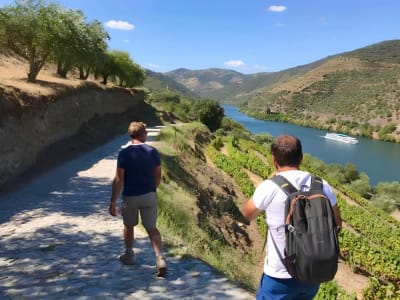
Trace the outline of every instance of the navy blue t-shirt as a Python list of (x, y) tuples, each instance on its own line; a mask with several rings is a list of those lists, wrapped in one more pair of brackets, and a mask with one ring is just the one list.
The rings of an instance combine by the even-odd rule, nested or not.
[(160, 157), (158, 151), (153, 147), (143, 143), (144, 144), (133, 144), (120, 151), (117, 162), (117, 167), (124, 169), (124, 181), (123, 196), (136, 196), (156, 191), (155, 182), (155, 168), (161, 164)]

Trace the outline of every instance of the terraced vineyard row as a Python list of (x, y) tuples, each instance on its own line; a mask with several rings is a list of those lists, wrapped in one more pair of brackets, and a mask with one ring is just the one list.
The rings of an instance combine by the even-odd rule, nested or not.
[[(400, 299), (400, 223), (389, 215), (384, 212), (369, 205), (368, 201), (350, 191), (334, 179), (328, 179), (331, 185), (340, 191), (338, 195), (338, 202), (344, 223), (348, 229), (343, 229), (339, 237), (342, 254), (348, 264), (355, 270), (360, 270), (371, 278), (370, 285), (364, 294), (365, 299)], [(260, 154), (266, 157), (266, 161), (271, 161), (269, 150), (265, 147), (249, 141), (224, 138), (229, 156), (223, 154), (212, 146), (208, 147), (208, 154), (216, 165), (235, 179), (247, 197), (251, 196), (255, 189), (244, 168), (266, 179), (273, 170), (259, 158)], [(325, 174), (312, 170), (306, 165), (304, 167), (314, 174), (326, 178)], [(347, 197), (359, 205), (352, 205), (347, 202)], [(266, 228), (265, 222), (261, 227)]]

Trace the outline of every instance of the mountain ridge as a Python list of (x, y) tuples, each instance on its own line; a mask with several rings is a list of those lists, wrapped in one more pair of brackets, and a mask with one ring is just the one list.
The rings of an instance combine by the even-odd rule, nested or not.
[(318, 128), (330, 131), (338, 131), (386, 141), (400, 142), (400, 40), (388, 40), (361, 48), (337, 54), (303, 65), (276, 72), (266, 73), (244, 74), (232, 70), (215, 68), (200, 70), (192, 70), (181, 68), (164, 74), (183, 85), (201, 97), (215, 99), (223, 103), (229, 103), (240, 107), (244, 112), (258, 118), (293, 123), (298, 125)]

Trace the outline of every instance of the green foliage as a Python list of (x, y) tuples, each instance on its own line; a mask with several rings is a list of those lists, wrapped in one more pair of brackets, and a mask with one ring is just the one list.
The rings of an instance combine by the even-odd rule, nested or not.
[(255, 141), (256, 143), (261, 145), (266, 144), (271, 144), (273, 141), (273, 136), (269, 134), (256, 134), (255, 137)]
[(94, 71), (102, 55), (107, 49), (107, 44), (106, 42), (109, 38), (109, 36), (102, 25), (97, 19), (85, 25), (82, 32), (80, 32), (81, 36), (78, 38), (81, 45), (79, 51), (75, 57), (74, 64), (79, 70), (79, 78), (83, 80), (88, 78), (89, 74)]
[(359, 179), (360, 176), (356, 166), (350, 163), (347, 163), (343, 169), (343, 172), (345, 183), (349, 183), (355, 180)]
[(321, 285), (316, 296), (312, 299), (317, 300), (325, 300), (329, 299), (342, 300), (357, 300), (357, 296), (353, 294), (351, 295), (346, 294), (346, 292), (341, 289), (333, 282), (322, 283)]
[(224, 145), (224, 143), (221, 136), (217, 136), (216, 138), (211, 141), (210, 146), (214, 147), (216, 150), (220, 150)]
[[(200, 258), (224, 273), (228, 277), (244, 284), (250, 289), (254, 289), (254, 284), (249, 277), (249, 265), (253, 260), (251, 254), (245, 254), (230, 246), (221, 232), (207, 217), (207, 212), (201, 213), (198, 204), (199, 191), (202, 184), (191, 177), (187, 161), (183, 162), (181, 148), (187, 157), (193, 154), (192, 159), (194, 164), (197, 156), (196, 151), (197, 146), (193, 144), (198, 136), (211, 135), (205, 124), (197, 123), (182, 124), (177, 126), (167, 126), (161, 130), (160, 137), (163, 145), (168, 144), (168, 150), (162, 151), (163, 179), (158, 191), (160, 210), (158, 223), (164, 239), (174, 244), (175, 250), (181, 254), (193, 256)], [(180, 144), (187, 145), (182, 148)], [(179, 139), (178, 144), (175, 139)]]
[(385, 299), (386, 300), (399, 300), (400, 298), (400, 290), (395, 288), (396, 287), (392, 284), (382, 284), (378, 279), (374, 277), (370, 277), (369, 280), (369, 285), (363, 292), (364, 299), (367, 300)]
[(378, 133), (380, 139), (388, 141), (392, 140), (392, 138), (388, 135), (390, 134), (394, 131), (396, 130), (397, 125), (395, 124), (388, 124), (381, 128)]
[(159, 136), (159, 140), (164, 141), (172, 145), (174, 149), (176, 149), (178, 153), (181, 152), (192, 152), (196, 149), (192, 149), (192, 145), (190, 143), (191, 140), (193, 140), (196, 134), (205, 133), (206, 135), (209, 131), (205, 125), (198, 122), (193, 122), (184, 125), (170, 126), (163, 128), (160, 132)]
[(248, 131), (244, 126), (232, 119), (225, 116), (224, 116), (221, 122), (220, 128), (225, 132), (229, 132), (235, 130), (239, 130)]
[(129, 56), (129, 53), (121, 51), (115, 50), (110, 50), (101, 56), (102, 63), (97, 64), (96, 69), (96, 73), (101, 75), (103, 78), (102, 84), (107, 84), (109, 77), (112, 77), (120, 86), (125, 87), (132, 87), (142, 85), (145, 78), (145, 73), (143, 69), (137, 64), (133, 62)]
[(354, 192), (365, 198), (370, 197), (372, 190), (369, 182), (369, 178), (367, 174), (363, 173), (361, 173), (358, 179), (354, 179), (356, 180), (350, 182), (348, 186), (349, 189)]
[(392, 40), (390, 41), (386, 41), (369, 46), (343, 54), (349, 57), (354, 57), (363, 60), (373, 62), (383, 62), (393, 64), (400, 64), (400, 56), (398, 52), (400, 45), (400, 40)]
[(1, 44), (19, 56), (24, 58), (29, 61), (28, 81), (34, 82), (38, 74), (54, 50), (54, 44), (58, 39), (63, 25), (57, 21), (61, 16), (61, 7), (55, 4), (46, 5), (43, 1), (22, 1), (17, 0), (14, 6), (6, 6), (0, 9)]
[(197, 120), (197, 118), (194, 113), (194, 101), (178, 94), (172, 91), (164, 91), (160, 92), (153, 92), (149, 95), (148, 100), (159, 109), (167, 113), (171, 113), (178, 119), (184, 122), (191, 122)]
[[(328, 180), (337, 191), (338, 204), (344, 221), (346, 225), (339, 236), (339, 240), (342, 254), (346, 262), (351, 268), (361, 270), (379, 279), (375, 283), (371, 281), (370, 285), (364, 292), (365, 299), (398, 299), (400, 266), (400, 246), (398, 242), (400, 238), (400, 223), (381, 210), (371, 206), (369, 202), (358, 194), (349, 190), (348, 187), (359, 187), (360, 194), (366, 193), (369, 187), (368, 178), (365, 174), (359, 174), (352, 165), (341, 166), (335, 165), (326, 165), (322, 162), (305, 154), (303, 163), (303, 167), (312, 173)], [(270, 163), (271, 154), (268, 147), (255, 143), (253, 139), (241, 139), (231, 135), (227, 136), (221, 135), (211, 144), (219, 146), (215, 147), (210, 145), (206, 150), (215, 165), (223, 170), (233, 178), (241, 188), (246, 197), (250, 197), (254, 190), (254, 186), (248, 176), (246, 170), (265, 178), (271, 172)], [(356, 299), (355, 295), (348, 295), (333, 282), (329, 282), (322, 285), (318, 295), (316, 299)], [(376, 187), (376, 192), (385, 193), (385, 195), (398, 195), (400, 186), (397, 182), (390, 184), (382, 184)], [(265, 237), (267, 227), (264, 216), (260, 215), (256, 221), (261, 234)], [(219, 150), (222, 142), (225, 143), (228, 155), (222, 154)], [(326, 176), (326, 170), (335, 175), (342, 172), (342, 178)], [(203, 227), (212, 234), (213, 230), (208, 226)], [(352, 201), (348, 202), (344, 197), (349, 197)], [(351, 204), (355, 201), (358, 205)], [(261, 160), (262, 155), (265, 159)]]
[(224, 119), (225, 121), (224, 125), (239, 128), (240, 126), (234, 121), (228, 122), (225, 116), (223, 108), (214, 100), (209, 99), (197, 100), (186, 98), (172, 91), (165, 91), (161, 92), (151, 93), (149, 101), (164, 111), (173, 113), (177, 118), (185, 122), (198, 121), (204, 124), (212, 131), (217, 131), (221, 126)]
[(400, 182), (392, 182), (390, 183), (379, 183), (376, 188), (376, 191), (374, 195), (371, 200), (374, 205), (388, 212), (392, 212), (395, 208), (400, 209)]
[(27, 60), (29, 64), (28, 81), (33, 82), (46, 62), (53, 62), (57, 63), (57, 73), (64, 78), (70, 70), (76, 66), (79, 70), (79, 79), (86, 79), (93, 70), (96, 76), (101, 75), (105, 85), (110, 75), (121, 87), (132, 87), (142, 85), (145, 78), (145, 72), (141, 67), (132, 61), (127, 53), (115, 50), (106, 52), (108, 35), (99, 21), (93, 21), (87, 24), (83, 12), (67, 9), (54, 3), (48, 4), (41, 0), (33, 0), (27, 1), (17, 0), (13, 6), (6, 6), (0, 9), (0, 45)]
[(220, 128), (224, 115), (224, 110), (217, 101), (209, 99), (204, 100), (200, 100), (195, 102), (194, 108), (194, 112), (196, 112), (199, 121), (206, 125), (212, 132)]
[[(34, 82), (38, 74), (46, 62), (53, 61), (57, 63), (57, 73), (65, 78), (67, 73), (74, 66), (79, 66), (83, 68), (84, 65), (93, 67), (93, 61), (98, 55), (98, 51), (105, 51), (106, 47), (106, 40), (108, 36), (99, 22), (95, 21), (89, 24), (85, 23), (85, 17), (81, 11), (75, 11), (64, 8), (55, 3), (47, 4), (43, 1), (39, 0), (35, 0), (27, 1), (17, 0), (13, 6), (6, 6), (0, 9), (0, 44), (22, 58), (26, 59), (29, 63), (28, 81)], [(82, 68), (81, 78), (86, 80), (84, 73)]]

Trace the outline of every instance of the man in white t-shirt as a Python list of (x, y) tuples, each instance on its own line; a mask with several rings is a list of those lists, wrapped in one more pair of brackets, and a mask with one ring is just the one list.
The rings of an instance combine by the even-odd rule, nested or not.
[[(312, 299), (317, 293), (319, 288), (319, 284), (308, 284), (300, 282), (291, 277), (282, 263), (271, 238), (272, 233), (278, 249), (282, 255), (285, 245), (285, 233), (284, 220), (286, 195), (272, 180), (264, 180), (256, 189), (251, 199), (246, 202), (242, 209), (243, 216), (250, 221), (256, 218), (259, 213), (265, 210), (266, 220), (269, 230), (267, 240), (266, 255), (264, 265), (264, 271), (257, 292), (256, 299), (293, 299), (300, 300)], [(302, 152), (302, 148), (300, 140), (293, 136), (287, 135), (282, 135), (277, 138), (271, 147), (273, 163), (276, 170), (271, 176), (280, 175), (286, 178), (293, 186), (302, 191), (306, 191), (310, 189), (311, 179), (311, 175), (307, 172), (300, 170), (300, 165), (303, 157)], [(323, 180), (323, 190), (330, 201), (332, 206), (336, 225), (341, 228), (341, 219), (339, 210), (336, 203), (336, 197), (328, 183)]]

